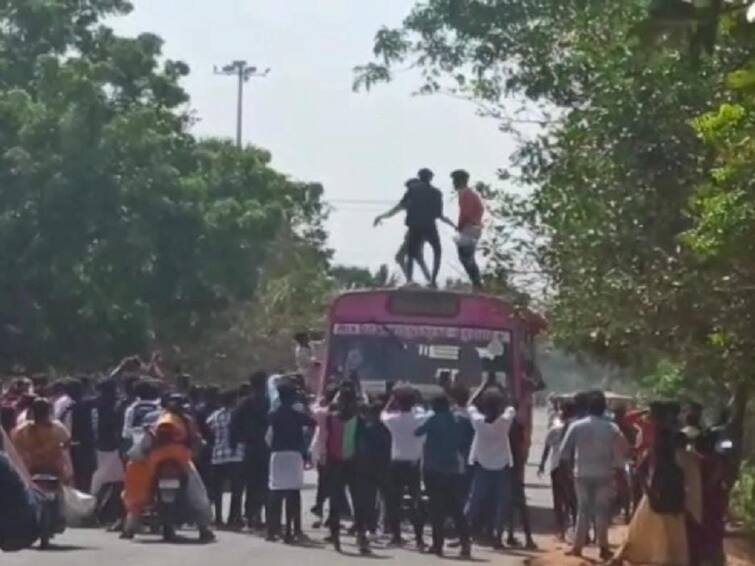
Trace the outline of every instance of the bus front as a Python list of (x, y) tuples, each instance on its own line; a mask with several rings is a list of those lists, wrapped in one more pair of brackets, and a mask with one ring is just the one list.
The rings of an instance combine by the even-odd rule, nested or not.
[(493, 297), (460, 293), (407, 289), (352, 292), (341, 295), (332, 304), (329, 315), (328, 337), (322, 384), (343, 379), (358, 380), (368, 393), (379, 393), (390, 383), (407, 382), (424, 392), (430, 392), (446, 384), (461, 383), (473, 388), (480, 383), (483, 373), (493, 371), (499, 383), (517, 395), (520, 389), (516, 370), (519, 358), (513, 346), (518, 338), (520, 323), (509, 304)]

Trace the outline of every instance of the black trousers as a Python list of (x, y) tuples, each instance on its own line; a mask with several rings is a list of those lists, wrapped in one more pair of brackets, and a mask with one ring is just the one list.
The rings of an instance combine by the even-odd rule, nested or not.
[(460, 262), (464, 268), (475, 288), (481, 288), (482, 286), (481, 274), (475, 258), (476, 250), (476, 246), (458, 246), (457, 249)]
[[(353, 516), (353, 512), (346, 493), (346, 485), (336, 486), (333, 485), (333, 475), (332, 471), (335, 465), (327, 464), (318, 466), (318, 481), (316, 497), (316, 506), (321, 512), (326, 501), (330, 501), (330, 507), (328, 523), (332, 517), (332, 510), (334, 506), (338, 504), (341, 516)], [(335, 497), (338, 503), (333, 503)], [(335, 463), (336, 468), (339, 463)], [(351, 494), (352, 499), (355, 496)]]
[[(379, 496), (386, 505), (390, 498), (390, 484), (387, 477), (376, 475), (374, 469), (367, 473), (361, 473), (360, 478), (361, 491), (367, 530), (371, 532), (377, 531), (380, 519)], [(390, 531), (387, 522), (384, 526), (384, 532)]]
[(285, 532), (287, 537), (297, 533), (302, 532), (301, 519), (301, 495), (299, 490), (270, 490), (268, 498), (267, 519), (267, 530), (269, 539), (280, 535), (282, 509), (285, 501), (286, 527)]
[(261, 512), (268, 502), (269, 469), (270, 461), (270, 452), (266, 446), (247, 445), (243, 467), (246, 497), (245, 506), (245, 518), (251, 523), (261, 518)]
[(94, 448), (80, 444), (73, 444), (70, 448), (70, 455), (73, 467), (74, 483), (74, 487), (81, 492), (88, 493), (91, 491), (92, 478), (97, 466), (96, 455)]
[(440, 267), (442, 254), (441, 243), (437, 227), (434, 222), (429, 226), (410, 226), (407, 233), (406, 243), (408, 256), (407, 255), (406, 274), (410, 280), (413, 275), (413, 267), (415, 261), (423, 261), (423, 257), (422, 250), (425, 243), (429, 243), (433, 251), (432, 283), (436, 282)]
[(463, 475), (442, 473), (430, 471), (425, 471), (424, 479), (429, 499), (429, 515), (432, 528), (433, 549), (442, 550), (445, 540), (445, 525), (447, 517), (451, 517), (463, 548), (468, 548), (470, 544), (470, 536), (469, 527), (464, 512), (464, 500), (461, 496), (460, 484), (464, 479)]
[(518, 513), (525, 536), (528, 540), (532, 537), (529, 514), (524, 483), (524, 467), (521, 465), (514, 467), (511, 485), (512, 487), (511, 491), (512, 503), (509, 517), (508, 518), (508, 530), (509, 538), (513, 538), (514, 529)]
[(415, 535), (418, 545), (423, 542), (424, 513), (422, 508), (421, 491), (421, 474), (418, 462), (392, 461), (390, 467), (390, 497), (388, 503), (388, 517), (389, 527), (394, 539), (400, 539), (405, 495), (409, 495), (409, 518), (414, 528)]
[(240, 522), (242, 518), (241, 514), (242, 500), (245, 482), (243, 472), (242, 462), (232, 462), (234, 463), (213, 464), (212, 469), (212, 497), (215, 510), (215, 521), (219, 523), (223, 523), (223, 497), (226, 485), (230, 485), (231, 495), (231, 505), (228, 519), (228, 523), (231, 524)]
[(347, 489), (351, 495), (354, 518), (354, 528), (358, 536), (363, 538), (368, 527), (369, 513), (368, 488), (367, 490), (368, 480), (363, 474), (359, 474), (354, 461), (334, 461), (329, 463), (330, 513), (328, 521), (332, 537), (338, 540), (341, 526), (341, 518), (348, 510), (346, 499), (344, 495)]
[(317, 468), (318, 476), (315, 503), (315, 508), (322, 512), (324, 504), (328, 497), (328, 469), (326, 465), (318, 464)]

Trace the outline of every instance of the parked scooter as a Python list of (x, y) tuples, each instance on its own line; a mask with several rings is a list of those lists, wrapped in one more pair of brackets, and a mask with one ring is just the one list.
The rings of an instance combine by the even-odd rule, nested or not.
[(185, 523), (188, 515), (186, 491), (187, 485), (187, 478), (185, 470), (179, 462), (167, 461), (160, 465), (155, 476), (154, 500), (157, 517), (161, 528), (163, 539), (167, 542), (174, 541), (176, 537), (176, 528)]

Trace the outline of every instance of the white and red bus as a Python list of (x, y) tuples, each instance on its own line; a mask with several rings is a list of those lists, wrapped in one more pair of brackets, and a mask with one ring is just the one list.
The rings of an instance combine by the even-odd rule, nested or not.
[(535, 336), (545, 328), (545, 321), (533, 312), (517, 309), (510, 303), (499, 298), (486, 295), (407, 288), (347, 292), (334, 299), (329, 312), (326, 347), (322, 362), (321, 389), (333, 377), (351, 378), (355, 373), (368, 393), (382, 390), (387, 382), (407, 382), (425, 391), (438, 387), (443, 379), (473, 387), (480, 385), (484, 373), (495, 371), (497, 379), (519, 402), (522, 423), (529, 426), (531, 419), (532, 395), (539, 379), (535, 361)]

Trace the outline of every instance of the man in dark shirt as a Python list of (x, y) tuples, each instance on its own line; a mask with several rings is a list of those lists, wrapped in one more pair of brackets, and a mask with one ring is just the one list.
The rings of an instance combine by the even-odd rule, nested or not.
[(270, 429), (270, 491), (267, 520), (268, 524), (267, 540), (276, 540), (280, 533), (280, 520), (283, 502), (286, 502), (286, 529), (285, 538), (287, 542), (292, 542), (297, 538), (304, 539), (301, 523), (301, 498), (300, 491), (303, 486), (304, 457), (304, 428), (316, 426), (314, 419), (296, 408), (297, 390), (293, 383), (285, 382), (278, 386), (280, 406), (269, 415)]
[(379, 225), (382, 221), (395, 215), (403, 209), (406, 213), (405, 223), (407, 227), (407, 232), (404, 244), (407, 256), (404, 272), (408, 282), (412, 282), (414, 262), (418, 263), (426, 275), (427, 270), (422, 253), (425, 242), (429, 243), (433, 250), (433, 269), (429, 282), (432, 287), (437, 287), (437, 277), (439, 272), (442, 252), (436, 221), (440, 220), (455, 228), (454, 224), (444, 216), (442, 192), (432, 185), (433, 173), (428, 169), (421, 169), (418, 174), (418, 178), (407, 181), (405, 194), (397, 205), (389, 211), (377, 217), (374, 222), (375, 226)]
[(269, 422), (270, 401), (267, 391), (267, 372), (257, 371), (250, 378), (250, 394), (246, 396), (232, 413), (229, 434), (230, 447), (234, 450), (239, 443), (245, 446), (243, 468), (246, 485), (245, 515), (250, 527), (260, 528), (261, 524), (261, 512), (267, 502), (270, 452), (265, 438)]
[(42, 496), (27, 487), (21, 476), (2, 449), (2, 439), (0, 439), (0, 499), (3, 503), (0, 507), (0, 549), (7, 551), (15, 551), (30, 547), (39, 537), (40, 533), (39, 518), (41, 514)]
[(448, 397), (444, 393), (433, 398), (432, 405), (433, 415), (415, 431), (415, 436), (425, 436), (423, 466), (425, 484), (429, 497), (430, 517), (432, 528), (433, 545), (431, 551), (435, 554), (442, 555), (445, 538), (445, 520), (450, 516), (454, 522), (461, 544), (461, 557), (470, 558), (470, 538), (469, 527), (464, 514), (464, 500), (460, 495), (459, 486), (463, 479), (465, 464), (463, 460), (464, 440), (456, 418), (451, 411)]
[(70, 452), (74, 473), (74, 486), (80, 491), (88, 494), (91, 490), (92, 478), (97, 466), (96, 455), (96, 435), (93, 416), (95, 406), (94, 399), (86, 397), (85, 384), (79, 379), (71, 379), (66, 382), (65, 387), (66, 394), (71, 398), (72, 402), (65, 410), (61, 418), (62, 422), (70, 422), (71, 445)]

